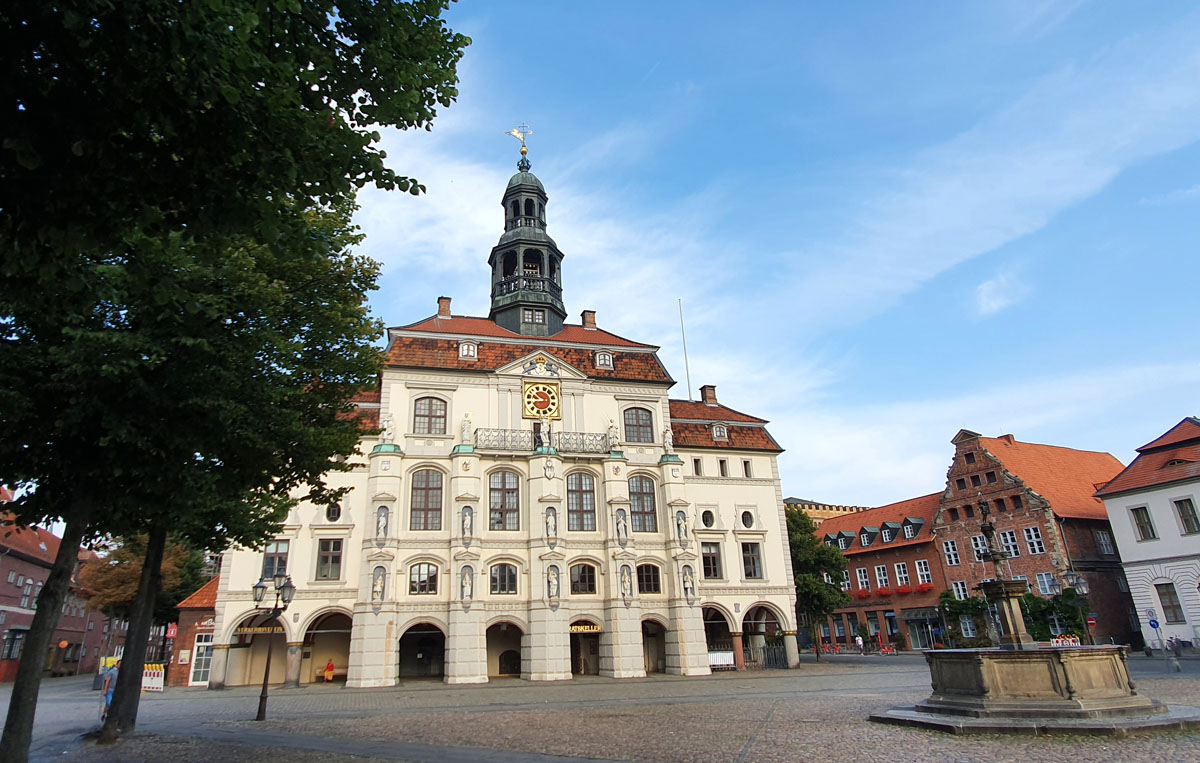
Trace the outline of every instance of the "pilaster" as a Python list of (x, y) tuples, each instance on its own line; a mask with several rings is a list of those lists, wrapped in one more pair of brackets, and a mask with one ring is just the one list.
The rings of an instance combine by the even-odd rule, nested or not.
[(549, 606), (539, 601), (533, 601), (530, 606), (529, 619), (530, 631), (522, 641), (522, 678), (533, 681), (563, 680), (571, 678), (569, 616), (565, 609), (552, 610)]
[(666, 650), (667, 672), (671, 674), (688, 676), (693, 675), (709, 675), (711, 671), (708, 662), (708, 652), (700, 606), (681, 600), (674, 600), (670, 607), (671, 625), (666, 638)]
[(298, 687), (300, 682), (301, 672), (302, 648), (302, 642), (287, 642), (285, 679), (284, 686), (288, 688)]
[(400, 634), (396, 632), (398, 616), (395, 603), (382, 603), (377, 609), (368, 603), (358, 602), (354, 610), (347, 680), (347, 687), (354, 688), (393, 686), (398, 680), (397, 647)]
[(446, 651), (447, 657), (444, 680), (448, 684), (465, 684), (488, 683), (488, 675), (486, 635), (482, 610), (464, 611), (460, 602), (456, 602), (451, 605), (449, 617), (449, 632), (446, 643)]
[(225, 688), (228, 659), (229, 644), (214, 644), (213, 649), (210, 666), (210, 673), (207, 688), (211, 690), (218, 690)]

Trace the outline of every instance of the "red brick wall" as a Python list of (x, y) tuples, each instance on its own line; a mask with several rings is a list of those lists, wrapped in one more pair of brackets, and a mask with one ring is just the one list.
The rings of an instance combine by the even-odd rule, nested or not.
[[(192, 664), (195, 657), (195, 637), (197, 633), (212, 632), (215, 610), (187, 609), (180, 609), (177, 635), (174, 645), (172, 661), (167, 670), (167, 686), (184, 687), (188, 685)], [(180, 658), (183, 651), (188, 651), (188, 662), (180, 665)]]
[[(849, 626), (849, 614), (855, 614), (859, 624), (865, 624), (869, 617), (875, 617), (884, 643), (890, 643), (882, 613), (889, 611), (894, 613), (906, 647), (913, 643), (902, 613), (906, 609), (937, 607), (939, 594), (947, 587), (933, 542), (914, 544), (892, 549), (883, 546), (876, 550), (869, 549), (858, 553), (846, 554), (847, 566), (850, 575), (852, 604), (835, 612), (833, 619), (842, 619), (846, 629), (844, 638), (838, 639), (834, 625), (834, 620), (830, 620), (830, 640), (836, 642), (853, 643), (855, 634)], [(905, 595), (894, 593), (897, 583), (895, 565), (899, 562), (906, 562), (913, 592)], [(916, 591), (918, 585), (917, 560), (929, 561), (933, 588), (927, 592)], [(893, 594), (880, 597), (876, 592), (877, 584), (874, 567), (887, 564), (889, 581)], [(859, 599), (857, 571), (859, 567), (868, 569), (870, 598)]]

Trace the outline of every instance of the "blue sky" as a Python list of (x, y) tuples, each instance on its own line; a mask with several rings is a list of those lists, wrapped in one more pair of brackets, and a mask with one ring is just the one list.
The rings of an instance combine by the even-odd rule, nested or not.
[(676, 300), (683, 299), (693, 385), (716, 383), (721, 403), (766, 418), (786, 452), (780, 459), (784, 493), (826, 502), (876, 505), (941, 490), (957, 429), (1111, 453), (1127, 464), (1136, 448), (1196, 410), (1200, 379), (1197, 284), (1200, 270), (1200, 8), (1191, 3), (1026, 2), (983, 3), (649, 3), (608, 4), (463, 2), (450, 9), (449, 23), (474, 39), (460, 66), (460, 99), (438, 117), (432, 132), (385, 133), (389, 165), (426, 183), (424, 197), (367, 190), (360, 197), (365, 252), (385, 264), (373, 310), (390, 326), (432, 315), (437, 295), (452, 296), (455, 314), (487, 315), (487, 255), (503, 228), (499, 200), (520, 146), (502, 132), (526, 121), (533, 170), (547, 186), (549, 231), (564, 252), (564, 296), (571, 319), (592, 308), (602, 329), (662, 346), (661, 356), (678, 381), (672, 397), (687, 397)]

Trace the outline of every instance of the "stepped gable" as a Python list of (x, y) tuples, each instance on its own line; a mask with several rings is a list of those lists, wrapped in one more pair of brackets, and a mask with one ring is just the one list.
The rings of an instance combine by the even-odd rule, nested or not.
[[(523, 336), (497, 325), (488, 319), (462, 316), (441, 317), (435, 316), (414, 324), (389, 330), (391, 340), (385, 355), (385, 365), (390, 367), (485, 372), (493, 371), (539, 350), (593, 378), (645, 382), (672, 385), (674, 381), (656, 355), (657, 346), (637, 343), (599, 329), (584, 328), (580, 325), (567, 325), (557, 334), (543, 338)], [(598, 348), (610, 351), (613, 356), (613, 369), (596, 368), (595, 353)], [(459, 345), (464, 340), (478, 342), (476, 358), (460, 358)], [(455, 338), (438, 336), (448, 334)]]
[[(670, 400), (671, 427), (675, 447), (741, 450), (759, 450), (779, 453), (784, 451), (765, 428), (766, 420), (748, 415), (719, 404), (680, 400)], [(726, 426), (728, 438), (724, 440), (714, 439), (711, 426), (718, 423)]]
[(1139, 454), (1130, 465), (1096, 492), (1097, 497), (1113, 496), (1122, 493), (1176, 482), (1200, 479), (1200, 420), (1189, 416), (1157, 439), (1137, 449)]
[[(867, 551), (875, 552), (928, 542), (933, 538), (933, 522), (939, 507), (942, 493), (938, 492), (878, 507), (825, 519), (814, 534), (823, 539), (828, 536), (846, 532), (853, 535), (853, 539), (845, 554)], [(860, 545), (859, 530), (863, 527), (881, 528), (885, 522), (902, 523), (907, 518), (921, 519), (925, 523), (913, 539), (905, 539), (901, 533), (892, 541), (887, 543), (873, 542), (869, 548), (864, 548)]]
[(1113, 479), (1125, 467), (1110, 453), (1078, 450), (1064, 447), (1021, 442), (1007, 434), (997, 438), (979, 437), (980, 445), (1028, 487), (1046, 499), (1057, 516), (1067, 518), (1109, 520), (1103, 502), (1095, 497), (1096, 483), (1103, 484)]

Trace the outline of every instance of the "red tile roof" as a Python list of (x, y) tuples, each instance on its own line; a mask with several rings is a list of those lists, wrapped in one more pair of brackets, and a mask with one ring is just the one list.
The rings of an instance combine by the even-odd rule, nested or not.
[(219, 577), (214, 577), (192, 594), (175, 606), (180, 609), (215, 609), (219, 581)]
[(1046, 499), (1058, 517), (1108, 520), (1102, 501), (1094, 496), (1096, 483), (1107, 483), (1123, 469), (1123, 464), (1109, 453), (1077, 450), (1063, 447), (1021, 442), (1008, 435), (997, 438), (979, 437), (979, 443), (1009, 471), (1023, 481), (1031, 489)]
[[(852, 554), (867, 551), (874, 552), (929, 542), (933, 539), (932, 527), (943, 493), (939, 492), (871, 509), (825, 519), (814, 534), (823, 539), (827, 534), (849, 532), (855, 537), (844, 554)], [(904, 539), (902, 533), (894, 540), (885, 544), (877, 538), (868, 548), (861, 547), (859, 539), (859, 529), (865, 526), (881, 528), (884, 522), (902, 523), (908, 516), (924, 520), (924, 525), (914, 539)]]
[(560, 333), (547, 337), (531, 337), (522, 335), (504, 328), (487, 318), (464, 316), (439, 317), (435, 315), (418, 322), (390, 329), (390, 331), (407, 331), (450, 334), (500, 338), (528, 341), (533, 340), (541, 340), (556, 343), (571, 343), (597, 345), (616, 347), (634, 347), (658, 349), (654, 346), (635, 342), (600, 329), (586, 329), (580, 324), (565, 324)]
[(744, 414), (722, 405), (711, 406), (705, 403), (696, 401), (669, 400), (671, 419), (725, 422), (738, 422), (767, 423), (766, 420)]
[(391, 367), (427, 368), (482, 372), (490, 372), (536, 352), (540, 352), (595, 378), (674, 384), (674, 381), (653, 352), (629, 352), (613, 351), (613, 369), (595, 368), (594, 363), (594, 352), (588, 348), (535, 345), (500, 342), (480, 341), (476, 359), (460, 358), (457, 340), (427, 337), (395, 336), (388, 348), (385, 357), (385, 365)]
[(1200, 419), (1193, 417), (1186, 417), (1157, 439), (1137, 449), (1139, 453), (1153, 449), (1182, 443), (1193, 440), (1200, 439)]
[(1096, 495), (1102, 497), (1182, 481), (1200, 479), (1200, 421), (1189, 416), (1162, 436), (1138, 449), (1139, 454), (1130, 465), (1108, 483), (1101, 486)]
[[(677, 400), (669, 400), (673, 439), (676, 446), (688, 448), (707, 448), (783, 452), (779, 445), (764, 427), (766, 420), (750, 416), (720, 405), (711, 406), (701, 402)], [(727, 439), (719, 441), (712, 436), (711, 423), (722, 423), (726, 425)]]
[(48, 566), (53, 565), (61, 540), (50, 531), (39, 527), (21, 527), (14, 525), (15, 515), (6, 512), (0, 515), (0, 545), (24, 556), (44, 563)]

